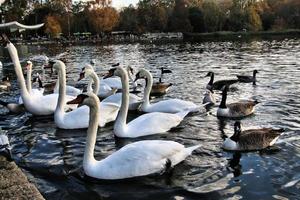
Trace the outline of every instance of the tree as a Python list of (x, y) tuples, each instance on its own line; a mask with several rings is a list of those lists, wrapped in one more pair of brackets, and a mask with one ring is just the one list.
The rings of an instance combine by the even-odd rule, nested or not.
[(46, 26), (45, 32), (49, 34), (54, 38), (59, 37), (59, 35), (61, 32), (61, 27), (58, 20), (57, 21), (57, 17), (52, 15), (48, 15), (46, 18), (45, 23), (45, 28)]
[(186, 0), (176, 0), (175, 3), (175, 5), (171, 16), (169, 19), (169, 28), (172, 32), (173, 31), (190, 32), (192, 30), (192, 26), (190, 22), (188, 17), (189, 17), (188, 9), (188, 5)]
[(203, 13), (202, 9), (201, 9), (197, 7), (193, 7), (189, 9), (189, 20), (193, 28), (193, 31), (196, 32), (205, 32), (205, 27)]
[(119, 17), (118, 13), (114, 8), (110, 7), (105, 7), (103, 8), (99, 8), (93, 9), (88, 12), (88, 20), (90, 27), (94, 33), (108, 32), (114, 30), (112, 29), (118, 25)]
[(222, 29), (223, 24), (221, 19), (224, 18), (222, 14), (220, 9), (214, 0), (205, 0), (203, 4), (203, 14), (205, 27), (206, 31), (211, 32), (213, 32), (218, 31)]
[(249, 6), (247, 11), (248, 21), (248, 29), (252, 31), (258, 31), (262, 29), (262, 24), (260, 16), (257, 12), (255, 7), (253, 6), (255, 5), (250, 5), (252, 6)]

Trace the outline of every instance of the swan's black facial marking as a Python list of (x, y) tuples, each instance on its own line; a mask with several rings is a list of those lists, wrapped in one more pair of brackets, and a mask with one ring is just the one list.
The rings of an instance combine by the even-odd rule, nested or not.
[(85, 94), (81, 94), (79, 95), (75, 98), (75, 99), (68, 102), (66, 103), (69, 104), (82, 104), (85, 99), (89, 97), (89, 96)]

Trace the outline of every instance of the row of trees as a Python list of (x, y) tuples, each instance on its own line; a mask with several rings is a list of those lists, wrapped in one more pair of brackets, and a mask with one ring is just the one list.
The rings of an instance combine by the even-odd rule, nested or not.
[(7, 0), (1, 5), (0, 14), (5, 21), (17, 20), (29, 24), (46, 23), (45, 29), (40, 31), (40, 34), (47, 33), (56, 36), (61, 32), (65, 35), (69, 35), (78, 32), (90, 32), (97, 34), (114, 30), (130, 31), (139, 33), (148, 32), (175, 31), (188, 32), (240, 31), (280, 30), (285, 29), (300, 29), (300, 0), (141, 0), (135, 7), (131, 5), (118, 11), (112, 7), (111, 0), (80, 1), (74, 4), (69, 0)]

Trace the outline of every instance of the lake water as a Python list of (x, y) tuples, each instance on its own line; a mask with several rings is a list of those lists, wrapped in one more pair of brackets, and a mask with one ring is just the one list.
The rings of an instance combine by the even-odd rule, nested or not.
[[(198, 144), (203, 145), (169, 173), (161, 176), (151, 176), (119, 181), (100, 181), (83, 176), (82, 161), (86, 137), (86, 130), (57, 130), (52, 118), (33, 117), (29, 114), (7, 115), (5, 109), (1, 108), (0, 126), (8, 132), (13, 150), (13, 157), (16, 162), (36, 185), (46, 199), (178, 199), (247, 199), (300, 199), (300, 72), (300, 39), (285, 39), (283, 40), (264, 40), (240, 42), (213, 42), (174, 44), (129, 44), (98, 46), (67, 46), (33, 47), (29, 54), (22, 56), (22, 61), (43, 54), (51, 57), (59, 57), (67, 63), (67, 77), (69, 85), (75, 85), (81, 67), (92, 59), (96, 59), (97, 71), (101, 75), (111, 64), (119, 62), (123, 66), (131, 66), (136, 69), (144, 67), (151, 70), (157, 78), (158, 68), (162, 66), (172, 69), (173, 73), (165, 75), (164, 81), (174, 84), (164, 99), (179, 98), (192, 101), (200, 105), (209, 78), (204, 77), (208, 71), (215, 71), (215, 79), (233, 78), (238, 74), (252, 74), (253, 68), (259, 71), (257, 85), (247, 84), (235, 84), (236, 91), (229, 92), (228, 103), (241, 99), (256, 99), (262, 102), (257, 106), (255, 114), (242, 120), (244, 128), (257, 127), (281, 127), (287, 129), (273, 148), (261, 151), (236, 154), (221, 149), (223, 139), (232, 134), (234, 121), (216, 119), (216, 108), (187, 117), (179, 127), (165, 134), (135, 139), (118, 139), (113, 136), (112, 124), (98, 130), (95, 157), (100, 160), (111, 154), (121, 147), (134, 141), (154, 139), (173, 140), (188, 146)], [(14, 79), (14, 91), (10, 94), (1, 94), (1, 99), (15, 100), (19, 92)], [(1, 74), (15, 74), (7, 60)], [(42, 72), (40, 62), (34, 62), (34, 72)], [(216, 99), (221, 100), (219, 93)]]

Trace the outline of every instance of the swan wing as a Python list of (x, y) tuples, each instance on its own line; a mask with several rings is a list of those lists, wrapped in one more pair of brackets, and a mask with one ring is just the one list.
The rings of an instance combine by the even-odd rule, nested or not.
[(150, 104), (149, 108), (144, 111), (149, 112), (159, 112), (176, 113), (185, 110), (189, 110), (192, 112), (194, 112), (198, 110), (198, 106), (192, 102), (178, 99), (168, 99), (170, 100), (166, 100), (151, 104)]
[(116, 152), (101, 161), (97, 162), (97, 163), (94, 167), (90, 166), (90, 170), (85, 170), (88, 175), (98, 178), (105, 179), (120, 179), (147, 175), (156, 173), (160, 173), (164, 172), (168, 165), (173, 166), (184, 160), (196, 147), (192, 149), (186, 148), (182, 145), (176, 142), (171, 141), (153, 140), (143, 141), (135, 142), (125, 146)]
[(126, 137), (136, 137), (166, 132), (172, 128), (178, 126), (183, 119), (183, 117), (177, 114), (166, 113), (156, 112), (152, 112), (154, 113), (149, 113), (142, 115), (128, 123), (127, 126), (127, 133)]
[(113, 103), (109, 103), (101, 102), (100, 105), (100, 122), (99, 122), (101, 127), (105, 126), (105, 124), (110, 122), (115, 121), (116, 118), (120, 107), (119, 105)]
[(102, 84), (106, 84), (112, 88), (122, 89), (122, 83), (120, 78), (118, 77), (112, 77), (110, 78), (103, 79), (100, 81), (100, 85)]

